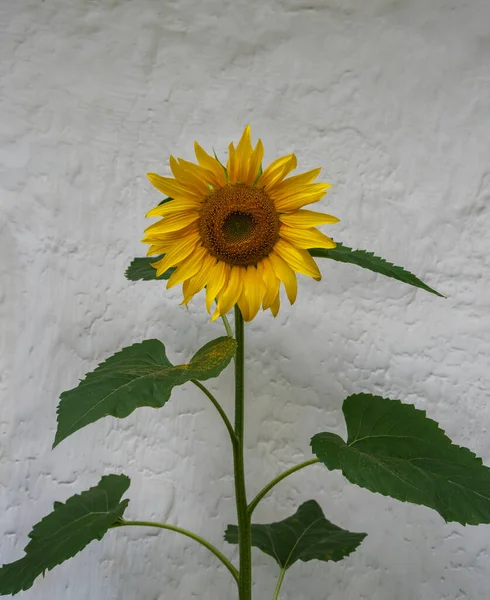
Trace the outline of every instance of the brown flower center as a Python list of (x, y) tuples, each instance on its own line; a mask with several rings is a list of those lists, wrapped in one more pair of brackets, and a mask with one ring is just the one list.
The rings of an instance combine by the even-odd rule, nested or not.
[(244, 184), (228, 185), (213, 192), (204, 200), (200, 218), (198, 222), (202, 245), (216, 258), (232, 265), (246, 266), (256, 264), (270, 253), (278, 239), (280, 222), (273, 202), (264, 190)]

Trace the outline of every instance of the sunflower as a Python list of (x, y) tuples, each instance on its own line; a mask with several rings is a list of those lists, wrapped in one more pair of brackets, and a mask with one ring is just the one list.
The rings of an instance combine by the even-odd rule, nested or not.
[(158, 277), (170, 268), (176, 267), (167, 282), (167, 289), (183, 283), (183, 303), (187, 305), (193, 296), (205, 288), (208, 313), (215, 299), (217, 304), (212, 320), (224, 315), (237, 303), (245, 320), (251, 321), (261, 308), (270, 310), (276, 317), (280, 303), (280, 285), (282, 281), (290, 304), (294, 303), (297, 293), (296, 272), (321, 280), (321, 275), (317, 265), (307, 250), (311, 248), (335, 248), (333, 240), (317, 230), (314, 226), (337, 223), (339, 219), (330, 215), (302, 209), (306, 205), (319, 201), (331, 186), (326, 183), (313, 183), (320, 173), (320, 168), (287, 178), (297, 165), (296, 155), (292, 154), (277, 159), (262, 171), (263, 145), (261, 140), (252, 148), (250, 127), (247, 125), (236, 148), (231, 142), (226, 168), (196, 142), (194, 146), (198, 164), (170, 156), (170, 167), (174, 177), (170, 178), (148, 172), (149, 181), (160, 191), (171, 198), (149, 211), (146, 217), (163, 217), (146, 229), (143, 242), (150, 244), (147, 256), (164, 254), (153, 266)]

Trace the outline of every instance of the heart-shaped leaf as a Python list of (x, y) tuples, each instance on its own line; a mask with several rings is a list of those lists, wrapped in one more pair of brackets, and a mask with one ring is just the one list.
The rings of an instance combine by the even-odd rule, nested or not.
[(354, 250), (338, 242), (336, 247), (331, 249), (309, 249), (310, 256), (321, 258), (329, 258), (341, 262), (353, 264), (408, 284), (425, 290), (438, 296), (443, 297), (443, 295), (428, 286), (414, 275), (401, 267), (396, 266), (382, 258), (375, 256), (374, 253), (363, 250)]
[[(351, 533), (336, 526), (326, 519), (317, 501), (311, 500), (302, 504), (296, 513), (282, 521), (266, 525), (262, 524), (255, 524), (251, 525), (252, 537), (252, 545), (274, 558), (281, 568), (286, 570), (298, 560), (305, 561), (315, 560), (326, 561), (339, 561), (354, 551), (367, 535), (363, 533)], [(225, 533), (225, 540), (233, 544), (238, 544), (238, 527), (229, 524)]]
[(126, 475), (109, 475), (101, 478), (98, 485), (70, 498), (64, 503), (55, 502), (53, 512), (46, 516), (34, 527), (29, 535), (31, 539), (25, 549), (25, 556), (17, 561), (0, 567), (0, 595), (14, 595), (23, 590), (29, 589), (38, 576), (67, 560), (82, 550), (93, 540), (100, 540), (112, 525), (121, 518), (130, 500), (121, 500), (122, 496), (129, 486), (130, 480)]
[(126, 417), (139, 407), (147, 407), (160, 408), (167, 402), (174, 387), (185, 383), (193, 379), (204, 380), (218, 376), (229, 363), (236, 351), (236, 341), (230, 337), (220, 337), (208, 343), (198, 351), (188, 364), (173, 366), (167, 358), (164, 344), (156, 339), (147, 340), (125, 348), (108, 359), (85, 377), (76, 388), (62, 393), (60, 402), (57, 409), (58, 423), (54, 446), (79, 429), (106, 416), (121, 418)]
[(345, 477), (353, 483), (384, 495), (433, 508), (447, 521), (456, 521), (462, 524), (490, 523), (490, 469), (482, 464), (482, 460), (466, 448), (453, 444), (436, 422), (426, 417), (425, 412), (410, 405), (403, 404), (399, 401), (366, 394), (348, 396), (342, 405), (347, 426), (348, 438), (346, 443), (337, 435), (330, 433), (319, 433), (312, 438), (312, 450), (330, 470), (341, 469)]

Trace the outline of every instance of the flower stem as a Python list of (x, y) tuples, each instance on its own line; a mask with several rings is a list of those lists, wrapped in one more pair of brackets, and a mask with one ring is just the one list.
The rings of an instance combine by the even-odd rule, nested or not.
[(237, 349), (235, 359), (235, 433), (237, 441), (233, 446), (235, 488), (239, 543), (239, 600), (252, 600), (251, 532), (251, 525), (247, 507), (244, 462), (244, 321), (239, 307), (235, 305), (235, 337), (237, 344)]
[(237, 569), (232, 564), (218, 549), (205, 539), (194, 533), (182, 528), (163, 523), (144, 521), (128, 521), (120, 520), (115, 525), (115, 527), (126, 526), (144, 526), (155, 527), (172, 531), (179, 533), (196, 541), (205, 547), (219, 559), (226, 567), (237, 582), (239, 582), (239, 578)]
[(260, 491), (257, 495), (252, 501), (248, 507), (248, 514), (250, 518), (257, 505), (270, 490), (281, 481), (290, 475), (301, 469), (313, 464), (319, 463), (319, 458), (314, 458), (299, 464), (285, 471), (276, 477)]
[(286, 569), (282, 567), (280, 574), (274, 594), (273, 599), (274, 600), (278, 600), (279, 594), (283, 581), (284, 577), (286, 573)]
[(221, 317), (227, 333), (227, 336), (233, 338), (233, 333), (230, 325), (226, 315), (221, 315)]

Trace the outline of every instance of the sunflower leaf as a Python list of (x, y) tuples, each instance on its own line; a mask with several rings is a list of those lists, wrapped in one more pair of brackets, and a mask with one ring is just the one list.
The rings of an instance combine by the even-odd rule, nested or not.
[(173, 198), (171, 197), (167, 197), (162, 200), (162, 201), (158, 203), (158, 206), (165, 204), (173, 200)]
[(208, 343), (196, 353), (188, 364), (173, 366), (167, 358), (164, 343), (154, 339), (147, 340), (125, 348), (103, 362), (83, 379), (77, 387), (61, 394), (57, 411), (58, 425), (53, 447), (78, 430), (106, 416), (125, 418), (139, 407), (161, 408), (170, 397), (173, 387), (183, 384), (193, 379), (204, 380), (218, 376), (229, 363), (236, 351), (236, 341), (226, 335)]
[(125, 277), (132, 281), (142, 280), (146, 281), (151, 280), (168, 280), (175, 269), (175, 267), (173, 267), (164, 272), (161, 276), (156, 277), (156, 269), (150, 265), (164, 257), (164, 254), (158, 256), (134, 258), (128, 267), (125, 272)]
[(34, 526), (29, 535), (30, 541), (25, 548), (25, 556), (14, 562), (0, 567), (0, 595), (14, 595), (21, 591), (31, 588), (35, 579), (47, 570), (51, 570), (84, 549), (88, 544), (95, 540), (100, 540), (112, 525), (121, 518), (128, 504), (128, 499), (121, 501), (121, 497), (128, 488), (130, 481), (127, 476), (113, 474), (102, 477), (98, 484), (86, 491), (71, 497), (64, 503), (56, 502), (53, 511)]
[(416, 287), (423, 289), (440, 297), (444, 297), (443, 295), (431, 288), (411, 273), (402, 268), (374, 255), (374, 253), (363, 250), (354, 250), (338, 242), (336, 247), (331, 249), (316, 248), (307, 250), (312, 257), (323, 258), (329, 258), (341, 262), (353, 264), (397, 280)]
[[(336, 248), (330, 249), (312, 249), (308, 250), (311, 256), (318, 258), (329, 258), (337, 261), (356, 265), (427, 291), (440, 297), (444, 297), (443, 295), (428, 286), (414, 275), (403, 268), (392, 264), (370, 252), (362, 250), (354, 250), (338, 242)], [(156, 269), (152, 268), (150, 263), (155, 262), (162, 258), (164, 255), (154, 257), (134, 258), (125, 273), (126, 278), (133, 281), (143, 280), (168, 279), (174, 271), (173, 267), (156, 279)]]
[(448, 522), (455, 521), (464, 524), (490, 523), (490, 468), (483, 465), (481, 459), (466, 448), (453, 444), (436, 422), (426, 417), (425, 412), (395, 400), (364, 394), (348, 396), (343, 405), (343, 412), (346, 420), (348, 436), (346, 442), (337, 435), (330, 433), (319, 433), (312, 438), (311, 444), (314, 453), (329, 470), (340, 469), (349, 481), (371, 491), (403, 501), (426, 506), (435, 510)]
[[(339, 561), (354, 551), (367, 535), (362, 533), (352, 533), (342, 529), (328, 521), (316, 501), (311, 500), (302, 504), (295, 514), (282, 521), (266, 525), (262, 524), (252, 524), (252, 545), (274, 558), (282, 569), (288, 569), (298, 560), (306, 562), (314, 559), (322, 561)], [(225, 535), (225, 541), (234, 544), (238, 544), (238, 528), (233, 525), (228, 525)]]

